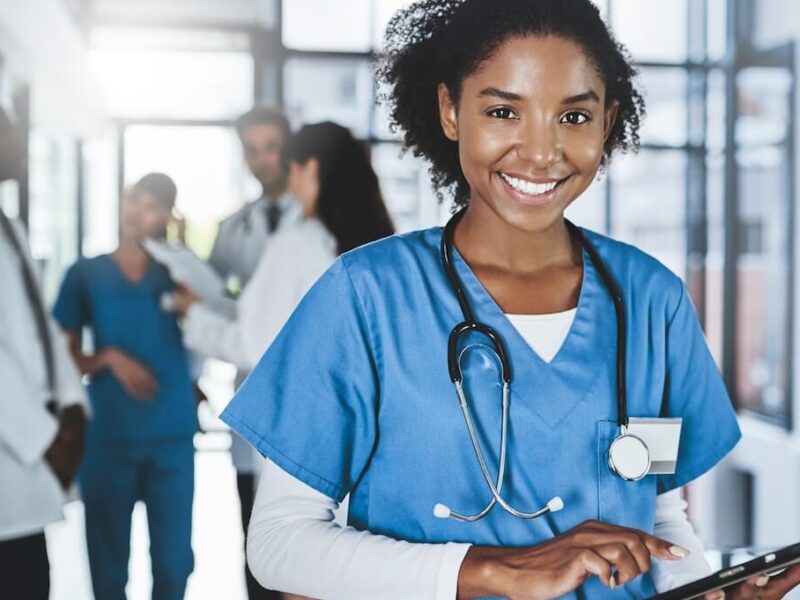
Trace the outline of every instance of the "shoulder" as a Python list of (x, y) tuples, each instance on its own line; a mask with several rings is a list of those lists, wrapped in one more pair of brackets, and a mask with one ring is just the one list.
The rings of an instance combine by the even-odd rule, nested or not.
[(219, 231), (227, 230), (236, 228), (245, 224), (249, 218), (250, 214), (256, 210), (261, 204), (261, 200), (257, 200), (249, 202), (224, 219), (219, 224)]
[(284, 259), (289, 256), (300, 257), (315, 254), (330, 255), (331, 262), (335, 258), (336, 248), (336, 242), (334, 237), (318, 219), (304, 219), (290, 226), (277, 230), (269, 240), (266, 254), (281, 255)]
[(103, 254), (92, 257), (81, 257), (68, 268), (67, 275), (86, 277), (107, 269), (113, 259), (109, 254)]
[(441, 230), (440, 226), (401, 234), (395, 234), (370, 243), (350, 251), (341, 256), (342, 262), (351, 273), (367, 272), (372, 273), (380, 272), (395, 274), (404, 272), (422, 261), (426, 262), (432, 259), (438, 259)]
[(595, 247), (610, 271), (627, 296), (634, 294), (640, 298), (663, 301), (668, 309), (672, 312), (677, 308), (685, 294), (684, 282), (669, 268), (653, 256), (630, 244), (616, 240), (593, 231), (581, 228), (582, 232)]

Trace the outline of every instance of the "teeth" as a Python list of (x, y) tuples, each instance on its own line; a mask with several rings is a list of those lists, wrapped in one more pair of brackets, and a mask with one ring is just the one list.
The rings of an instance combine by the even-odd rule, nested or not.
[(504, 173), (500, 173), (500, 176), (510, 185), (516, 190), (527, 195), (540, 195), (548, 192), (555, 188), (559, 181), (541, 184), (539, 184), (512, 177)]

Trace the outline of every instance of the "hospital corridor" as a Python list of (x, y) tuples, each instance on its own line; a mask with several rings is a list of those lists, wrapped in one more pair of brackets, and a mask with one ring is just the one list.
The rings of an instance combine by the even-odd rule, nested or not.
[(800, 2), (785, 0), (0, 0), (0, 600), (409, 600), (800, 599), (800, 210), (800, 92)]

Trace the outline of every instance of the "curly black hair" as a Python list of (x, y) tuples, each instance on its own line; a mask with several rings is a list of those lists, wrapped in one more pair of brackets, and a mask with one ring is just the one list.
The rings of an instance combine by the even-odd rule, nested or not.
[(529, 35), (552, 35), (575, 41), (583, 50), (605, 82), (607, 103), (616, 100), (619, 104), (617, 118), (605, 144), (601, 166), (605, 167), (614, 152), (636, 151), (639, 146), (639, 127), (645, 112), (644, 99), (633, 83), (636, 72), (628, 53), (611, 35), (594, 4), (587, 0), (421, 0), (395, 14), (386, 30), (384, 52), (378, 65), (378, 76), (391, 90), (380, 99), (389, 103), (393, 129), (403, 129), (405, 149), (429, 160), (433, 186), (441, 200), (445, 189), (451, 189), (456, 206), (464, 206), (469, 200), (469, 186), (461, 169), (457, 144), (445, 137), (440, 124), (437, 90), (440, 83), (445, 83), (455, 103), (459, 101), (463, 79), (477, 69), (508, 38)]

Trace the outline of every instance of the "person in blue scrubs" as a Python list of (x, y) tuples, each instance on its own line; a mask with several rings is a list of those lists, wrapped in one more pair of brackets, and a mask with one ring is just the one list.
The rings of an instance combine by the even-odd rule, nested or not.
[[(85, 506), (86, 531), (94, 595), (101, 600), (124, 600), (127, 583), (132, 511), (137, 500), (143, 501), (147, 509), (153, 577), (153, 599), (176, 600), (183, 598), (187, 580), (193, 568), (191, 537), (194, 472), (193, 436), (197, 429), (196, 409), (187, 355), (175, 314), (161, 310), (161, 297), (174, 288), (166, 269), (151, 260), (140, 245), (144, 238), (164, 238), (177, 193), (170, 177), (154, 172), (140, 179), (125, 195), (121, 206), (119, 247), (113, 253), (79, 261), (67, 271), (53, 312), (56, 319), (69, 336), (72, 350), (81, 370), (91, 378), (88, 387), (93, 416), (88, 428), (85, 459), (79, 474), (80, 489)], [(81, 333), (90, 331), (94, 349), (90, 355), (82, 351)]]
[[(652, 557), (671, 561), (686, 553), (653, 535), (656, 497), (689, 483), (719, 462), (741, 438), (736, 418), (684, 284), (658, 261), (635, 248), (583, 229), (620, 288), (627, 308), (627, 407), (630, 417), (683, 418), (676, 472), (627, 482), (612, 472), (607, 457), (618, 427), (615, 306), (597, 266), (565, 221), (564, 210), (581, 196), (614, 153), (636, 149), (644, 104), (635, 86), (633, 67), (589, 0), (427, 0), (401, 10), (389, 24), (382, 76), (390, 89), (393, 120), (405, 133), (405, 146), (429, 161), (434, 187), (465, 211), (454, 232), (453, 262), (476, 318), (494, 329), (505, 342), (513, 378), (509, 407), (508, 460), (503, 496), (513, 506), (532, 511), (559, 495), (566, 507), (534, 520), (520, 520), (498, 507), (472, 524), (433, 515), (438, 502), (468, 514), (482, 510), (489, 497), (448, 372), (448, 338), (453, 327), (465, 319), (440, 257), (441, 227), (388, 238), (342, 255), (309, 292), (221, 418), (286, 473), (338, 502), (350, 494), (349, 526), (372, 534), (419, 544), (470, 543), (457, 574), (457, 597), (564, 598), (646, 598), (656, 591), (649, 572)], [(465, 385), (491, 471), (496, 474), (501, 416), (501, 373), (484, 336), (471, 335), (461, 341)], [(546, 362), (530, 347), (508, 316), (562, 313), (576, 308), (574, 321), (553, 360)], [(792, 584), (778, 578), (760, 589), (763, 598), (779, 598)], [(747, 582), (732, 597), (755, 597), (754, 582)], [(342, 581), (336, 597), (362, 597)]]

